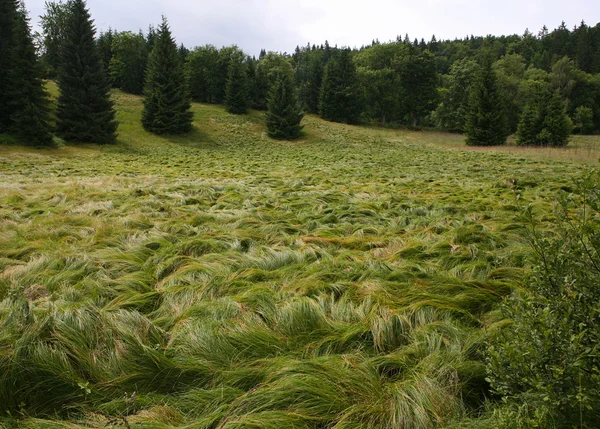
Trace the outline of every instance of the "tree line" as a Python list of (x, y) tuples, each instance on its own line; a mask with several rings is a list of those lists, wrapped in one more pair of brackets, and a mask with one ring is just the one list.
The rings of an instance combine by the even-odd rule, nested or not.
[[(42, 22), (43, 35), (39, 39), (40, 53), (36, 56), (24, 6), (14, 0), (0, 0), (4, 8), (14, 8), (12, 15), (26, 22), (22, 38), (30, 48), (29, 68), (41, 91), (33, 105), (39, 106), (37, 120), (41, 129), (47, 115), (41, 77), (56, 79), (60, 88), (55, 133), (67, 141), (111, 142), (115, 140), (114, 111), (108, 95), (109, 87), (144, 96), (143, 126), (149, 131), (161, 134), (186, 133), (192, 126), (191, 101), (224, 104), (229, 112), (242, 115), (250, 109), (267, 110), (266, 123), (269, 134), (276, 138), (295, 138), (299, 136), (303, 112), (318, 114), (326, 120), (348, 123), (369, 123), (387, 126), (432, 127), (466, 133), (468, 145), (502, 145), (514, 133), (521, 145), (565, 145), (571, 132), (588, 134), (600, 132), (600, 23), (591, 28), (583, 22), (570, 31), (564, 23), (551, 32), (545, 27), (535, 36), (527, 30), (523, 35), (474, 37), (442, 41), (411, 40), (408, 35), (386, 43), (375, 41), (358, 49), (332, 46), (327, 43), (297, 47), (292, 54), (261, 51), (259, 57), (249, 56), (236, 46), (216, 47), (208, 44), (190, 49), (176, 45), (166, 21), (143, 32), (109, 30), (95, 37), (95, 28), (82, 0), (47, 2)], [(18, 115), (2, 112), (3, 129), (23, 133), (24, 124), (34, 120), (17, 119)], [(18, 70), (18, 60), (0, 63), (0, 72), (7, 76), (2, 82), (12, 82), (11, 73), (22, 79), (28, 74)], [(22, 56), (15, 42), (6, 43), (4, 26), (1, 49), (12, 49), (13, 55)], [(88, 66), (78, 71), (69, 53), (86, 59)], [(99, 110), (86, 120), (80, 116), (91, 109), (85, 103)], [(95, 99), (82, 101), (81, 92)], [(92, 81), (95, 89), (85, 88)]]

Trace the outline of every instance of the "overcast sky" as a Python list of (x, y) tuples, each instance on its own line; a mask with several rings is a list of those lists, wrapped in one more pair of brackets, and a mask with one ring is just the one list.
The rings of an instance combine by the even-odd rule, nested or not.
[[(327, 40), (333, 45), (359, 47), (376, 39), (387, 41), (408, 33), (410, 37), (429, 40), (434, 33), (439, 40), (461, 38), (467, 35), (483, 35), (522, 34), (527, 27), (535, 34), (545, 23), (551, 31), (564, 20), (570, 29), (584, 19), (589, 26), (600, 22), (600, 0), (362, 0), (91, 0), (87, 1), (98, 30), (103, 31), (111, 27), (120, 31), (146, 29), (150, 23), (158, 24), (163, 14), (167, 17), (177, 42), (192, 47), (209, 43), (218, 46), (236, 44), (251, 55), (257, 55), (261, 49), (292, 52), (296, 45), (320, 44)], [(34, 25), (44, 11), (44, 0), (25, 0)]]

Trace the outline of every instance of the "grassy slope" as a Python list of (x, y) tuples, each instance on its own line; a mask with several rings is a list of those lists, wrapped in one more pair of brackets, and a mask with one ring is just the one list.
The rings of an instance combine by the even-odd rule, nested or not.
[(551, 198), (579, 172), (582, 149), (554, 153), (466, 150), (460, 136), (362, 128), (324, 122), (312, 116), (306, 118), (304, 139), (283, 144), (266, 138), (260, 112), (237, 118), (216, 106), (194, 105), (195, 131), (187, 137), (157, 138), (140, 129), (140, 98), (116, 93), (120, 124), (118, 146), (86, 146), (37, 151), (15, 146), (0, 146), (0, 401), (24, 427), (103, 427), (111, 417), (126, 415), (131, 426), (207, 428), (423, 428), (443, 426), (477, 411), (486, 388), (480, 354), (485, 344), (484, 331), (499, 321), (493, 306), (520, 281), (528, 254), (515, 196), (521, 194), (521, 203), (533, 203), (542, 217), (551, 207)]

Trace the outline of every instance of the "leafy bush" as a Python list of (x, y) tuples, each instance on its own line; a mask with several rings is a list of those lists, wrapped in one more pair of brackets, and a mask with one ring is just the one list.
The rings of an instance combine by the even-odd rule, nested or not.
[(522, 420), (524, 412), (530, 420), (530, 427), (594, 427), (600, 427), (600, 364), (599, 360), (600, 342), (600, 173), (593, 170), (580, 180), (577, 193), (561, 195), (554, 213), (556, 229), (553, 235), (539, 233), (532, 211), (528, 209), (529, 235), (536, 257), (536, 264), (528, 280), (526, 290), (505, 302), (503, 309), (504, 315), (512, 321), (491, 335), (488, 356), (489, 381), (494, 392), (502, 396), (508, 409), (512, 407)]

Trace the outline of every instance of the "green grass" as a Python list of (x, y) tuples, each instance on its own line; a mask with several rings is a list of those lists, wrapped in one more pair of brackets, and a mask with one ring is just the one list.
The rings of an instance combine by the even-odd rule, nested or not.
[(599, 146), (597, 138), (576, 138), (576, 144), (592, 148), (584, 159), (565, 150), (548, 153), (524, 149), (467, 149), (459, 135), (378, 129), (329, 123), (307, 115), (303, 138), (294, 142), (275, 142), (266, 136), (261, 112), (235, 117), (217, 106), (194, 104), (195, 131), (184, 137), (156, 137), (141, 130), (141, 99), (115, 92), (120, 126), (117, 146), (81, 145), (38, 150), (8, 144), (0, 149), (0, 427), (47, 428), (102, 427), (125, 420), (134, 428), (429, 428), (449, 426), (482, 410), (487, 392), (482, 354), (486, 343), (485, 332), (500, 323), (495, 304), (520, 285), (530, 254), (521, 226), (519, 205), (533, 204), (543, 222), (557, 192), (568, 188)]

